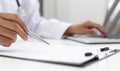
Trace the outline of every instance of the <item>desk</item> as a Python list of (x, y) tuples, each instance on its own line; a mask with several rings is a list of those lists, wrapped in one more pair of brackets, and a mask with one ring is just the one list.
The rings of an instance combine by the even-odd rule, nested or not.
[[(120, 64), (119, 60), (120, 62), (120, 55), (119, 53), (115, 55), (108, 58), (95, 63), (91, 65), (84, 68), (77, 67), (67, 66), (60, 65), (50, 64), (38, 62), (27, 61), (23, 60), (15, 59), (0, 57), (0, 70), (3, 71), (118, 71), (120, 70), (119, 68)], [(47, 40), (51, 43), (49, 44), (62, 45), (68, 45), (76, 47), (80, 46), (79, 47), (89, 46), (94, 48), (101, 47), (109, 46), (110, 47), (115, 47), (120, 48), (120, 44), (101, 44), (101, 45), (99, 44), (91, 45), (79, 43), (73, 41), (65, 40)]]

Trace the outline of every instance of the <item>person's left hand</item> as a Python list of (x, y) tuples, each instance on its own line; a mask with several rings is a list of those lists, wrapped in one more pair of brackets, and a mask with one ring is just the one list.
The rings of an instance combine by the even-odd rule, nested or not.
[(100, 25), (94, 22), (90, 21), (85, 21), (87, 22), (84, 22), (80, 24), (75, 24), (70, 26), (65, 33), (65, 35), (69, 35), (70, 34), (71, 35), (76, 34), (80, 35), (85, 34), (95, 34), (96, 36), (97, 32), (97, 31), (93, 30), (96, 29), (102, 33), (102, 35), (106, 37), (107, 35), (107, 33), (105, 29), (103, 29), (105, 28)]

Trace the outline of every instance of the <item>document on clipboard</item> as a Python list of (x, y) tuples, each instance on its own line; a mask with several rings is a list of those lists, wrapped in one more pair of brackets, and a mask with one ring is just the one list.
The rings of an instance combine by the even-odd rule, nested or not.
[[(13, 44), (10, 48), (0, 47), (0, 55), (1, 57), (5, 57), (19, 59), (32, 61), (41, 62), (55, 64), (66, 65), (73, 66), (82, 67), (88, 63), (96, 61), (98, 61), (98, 58), (96, 58), (96, 53), (97, 53), (96, 50), (93, 50), (83, 48), (79, 47), (67, 46), (62, 46), (58, 45), (54, 46), (53, 45), (47, 46), (46, 45), (39, 42), (21, 42)], [(94, 55), (86, 57), (85, 55), (86, 51), (87, 53), (88, 51), (89, 50), (89, 52), (93, 52)]]

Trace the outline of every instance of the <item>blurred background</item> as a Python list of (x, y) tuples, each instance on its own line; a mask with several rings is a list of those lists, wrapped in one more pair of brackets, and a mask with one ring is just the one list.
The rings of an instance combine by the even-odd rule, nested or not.
[(63, 21), (68, 22), (75, 23), (80, 22), (84, 22), (86, 20), (91, 20), (97, 22), (101, 24), (103, 24), (104, 19), (107, 9), (107, 5), (109, 0), (39, 0), (40, 2), (40, 7), (41, 5), (40, 11), (41, 15), (48, 19), (51, 18), (56, 18)]

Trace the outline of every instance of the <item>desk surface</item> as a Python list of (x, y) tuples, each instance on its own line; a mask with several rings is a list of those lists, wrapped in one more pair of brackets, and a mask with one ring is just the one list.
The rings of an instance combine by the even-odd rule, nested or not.
[[(50, 64), (45, 63), (37, 62), (28, 61), (15, 59), (0, 57), (0, 70), (3, 71), (119, 71), (120, 61), (119, 63), (120, 58), (120, 54), (119, 53), (115, 55), (100, 61), (93, 64), (84, 68), (78, 67), (66, 66), (62, 65)], [(120, 44), (97, 44), (91, 45), (79, 43), (73, 41), (63, 40), (47, 40), (51, 43), (49, 44), (62, 45), (68, 45), (76, 47), (80, 46), (78, 47), (82, 47), (87, 46), (98, 48), (96, 47), (115, 47), (119, 48), (120, 46)]]

